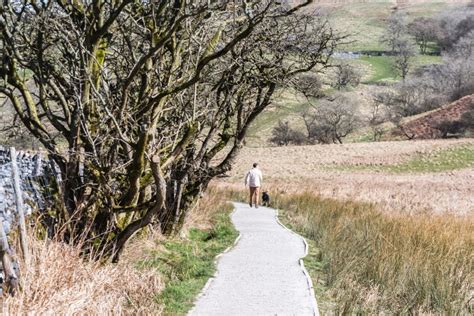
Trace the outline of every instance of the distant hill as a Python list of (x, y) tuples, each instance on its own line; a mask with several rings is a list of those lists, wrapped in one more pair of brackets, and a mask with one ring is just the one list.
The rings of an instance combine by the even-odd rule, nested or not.
[(405, 133), (412, 136), (416, 139), (428, 139), (439, 138), (443, 135), (440, 130), (436, 128), (440, 123), (447, 121), (451, 122), (460, 120), (462, 115), (471, 109), (471, 107), (474, 102), (474, 94), (472, 95), (466, 96), (452, 103), (435, 110), (419, 115), (403, 124), (402, 126)]

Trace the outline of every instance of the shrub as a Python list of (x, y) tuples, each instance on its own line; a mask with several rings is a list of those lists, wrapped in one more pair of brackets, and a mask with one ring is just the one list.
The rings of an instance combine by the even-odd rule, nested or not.
[(288, 121), (285, 122), (279, 121), (277, 126), (272, 130), (272, 136), (269, 141), (274, 144), (278, 146), (286, 146), (291, 144), (296, 145), (301, 145), (305, 143), (307, 139), (306, 135), (299, 131), (292, 129), (289, 125)]
[(464, 124), (460, 121), (452, 121), (446, 120), (437, 124), (435, 128), (441, 132), (441, 137), (445, 138), (449, 135), (457, 135), (461, 134), (465, 131)]

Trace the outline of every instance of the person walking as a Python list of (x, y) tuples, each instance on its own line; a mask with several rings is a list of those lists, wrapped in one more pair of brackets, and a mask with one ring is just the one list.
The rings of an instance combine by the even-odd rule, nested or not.
[(263, 178), (261, 170), (258, 168), (258, 164), (254, 163), (252, 169), (246, 174), (245, 181), (245, 186), (249, 186), (250, 195), (249, 204), (251, 208), (254, 202), (255, 203), (255, 207), (258, 208), (259, 200), (259, 193), (261, 185)]

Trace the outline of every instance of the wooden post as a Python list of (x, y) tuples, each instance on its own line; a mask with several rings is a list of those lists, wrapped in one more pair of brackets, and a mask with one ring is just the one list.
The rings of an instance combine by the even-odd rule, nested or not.
[(4, 276), (9, 288), (10, 292), (14, 292), (18, 286), (18, 279), (13, 267), (10, 256), (10, 249), (8, 243), (7, 237), (3, 225), (3, 221), (0, 216), (0, 254), (3, 268)]
[(40, 176), (40, 172), (42, 164), (42, 157), (40, 153), (38, 153), (35, 157), (35, 163), (33, 175), (35, 177)]
[(25, 263), (28, 267), (30, 260), (28, 248), (28, 241), (27, 236), (25, 219), (24, 212), (23, 198), (21, 189), (20, 184), (20, 179), (18, 167), (17, 162), (17, 154), (15, 148), (11, 147), (10, 150), (11, 161), (14, 186), (16, 206), (17, 215), (18, 215), (19, 228), (20, 242)]

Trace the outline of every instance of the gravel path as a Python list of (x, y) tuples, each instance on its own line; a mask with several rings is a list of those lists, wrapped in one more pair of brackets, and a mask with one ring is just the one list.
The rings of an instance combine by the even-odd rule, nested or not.
[(283, 227), (277, 222), (275, 210), (263, 207), (258, 209), (252, 208), (245, 204), (235, 203), (236, 209), (232, 216), (232, 221), (241, 234), (241, 238), (233, 249), (219, 258), (217, 276), (210, 281), (192, 309), (189, 315), (314, 315), (318, 315), (316, 302), (312, 294), (308, 280), (299, 263), (299, 259), (305, 256), (305, 243), (301, 237)]

